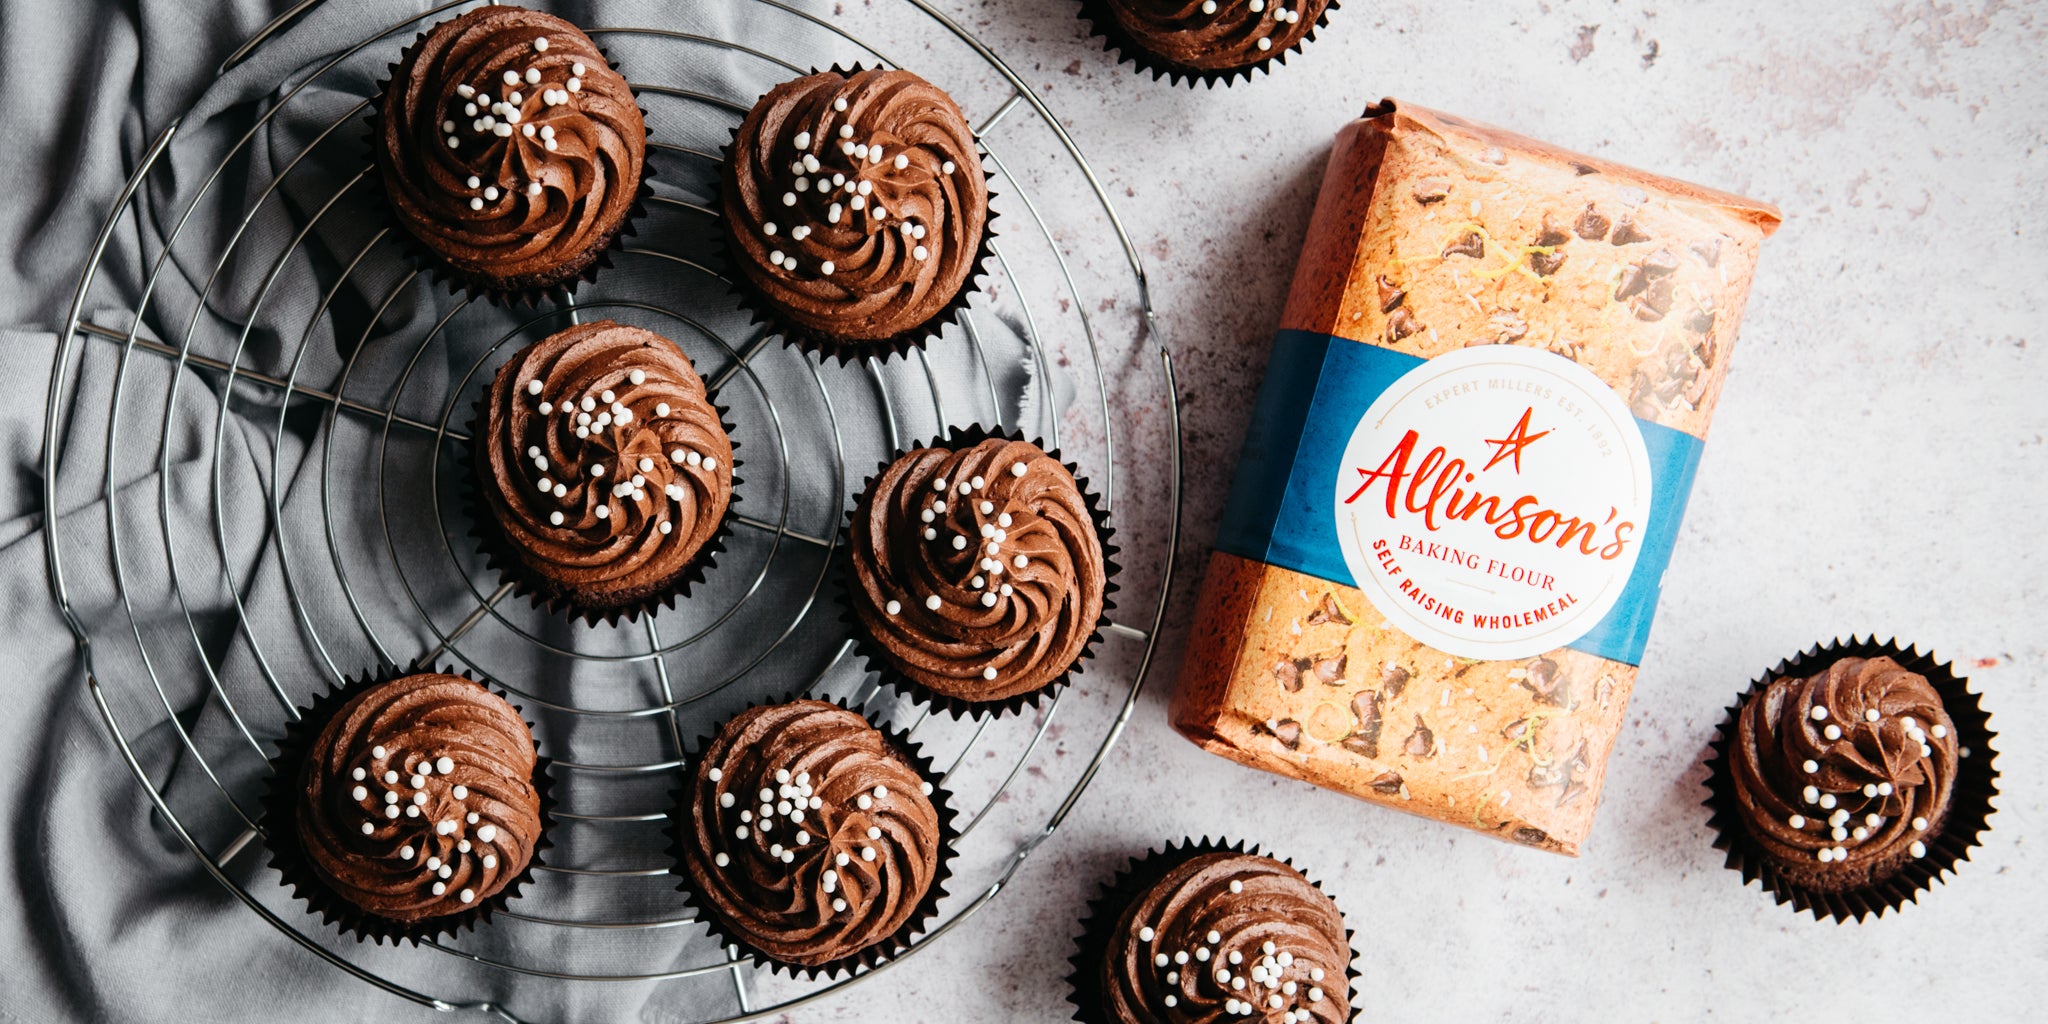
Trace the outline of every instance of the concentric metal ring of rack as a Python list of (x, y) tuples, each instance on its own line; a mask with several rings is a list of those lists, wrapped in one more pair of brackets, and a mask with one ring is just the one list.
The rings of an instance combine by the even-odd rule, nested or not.
[[(759, 329), (734, 330), (695, 306), (607, 289), (640, 262), (713, 285), (718, 275), (695, 259), (636, 242), (580, 300), (544, 305), (494, 334), (462, 374), (434, 372), (477, 311), (443, 295), (437, 319), (414, 339), (371, 332), (430, 285), (419, 272), (402, 273), (380, 294), (333, 380), (303, 380), (318, 327), (372, 266), (397, 264), (397, 241), (377, 230), (353, 253), (334, 253), (314, 313), (268, 362), (253, 355), (252, 331), (290, 265), (367, 190), (367, 166), (307, 206), (314, 151), (362, 122), (368, 97), (334, 118), (233, 211), (240, 217), (217, 252), (180, 248), (195, 214), (266, 125), (347, 64), (385, 60), (417, 30), (475, 2), (463, 0), (374, 28), (285, 88), (197, 189), (168, 179), (179, 123), (155, 138), (104, 225), (78, 284), (51, 377), (44, 449), (46, 508), (82, 493), (99, 503), (105, 531), (45, 530), (52, 591), (78, 640), (84, 681), (122, 756), (170, 832), (250, 911), (333, 966), (396, 995), (436, 1009), (485, 1011), (518, 1022), (519, 987), (489, 1002), (374, 966), (285, 894), (261, 861), (254, 803), (267, 746), (312, 687), (355, 672), (351, 649), (394, 664), (436, 658), (490, 671), (469, 641), (483, 630), (531, 655), (632, 677), (649, 696), (612, 707), (566, 698), (536, 679), (492, 673), (541, 724), (541, 742), (567, 787), (557, 829), (640, 828), (634, 865), (591, 864), (559, 845), (536, 885), (640, 886), (629, 895), (599, 894), (602, 905), (663, 902), (656, 806), (619, 807), (583, 796), (607, 784), (668, 778), (713, 699), (798, 647), (792, 637), (834, 636), (807, 665), (808, 689), (881, 714), (919, 739), (945, 776), (961, 821), (952, 894), (924, 935), (890, 965), (971, 919), (1066, 817), (1122, 731), (1149, 666), (1172, 575), (1180, 467), (1171, 360), (1158, 339), (1141, 261), (1097, 178), (1059, 122), (1010, 66), (925, 0), (900, 0), (938, 40), (966, 48), (1000, 87), (992, 110), (970, 108), (1009, 230), (994, 248), (994, 279), (947, 340), (973, 374), (943, 373), (923, 351), (909, 357), (917, 376), (869, 361), (855, 374), (798, 354)], [(1127, 555), (1119, 613), (1095, 668), (1035, 718), (935, 720), (861, 675), (833, 610), (822, 600), (842, 503), (871, 466), (850, 463), (842, 415), (848, 382), (866, 378), (880, 434), (893, 449), (951, 424), (1004, 423), (990, 316), (1016, 326), (1035, 422), (1007, 424), (1040, 436), (1079, 460), (1121, 530), (1130, 496), (1152, 497), (1153, 544)], [(448, 497), (470, 404), (493, 369), (519, 344), (589, 315), (639, 319), (679, 341), (724, 401), (748, 407), (738, 529), (760, 555), (724, 558), (716, 608), (700, 600), (615, 630), (567, 630), (521, 611), (477, 560)], [(754, 1019), (819, 999), (874, 972), (810, 984), (785, 981), (771, 1005), (749, 990), (750, 971), (706, 941), (683, 942), (694, 921), (677, 909), (626, 920), (553, 914), (525, 895), (476, 935), (429, 944), (414, 960), (452, 956), (502, 982), (618, 984), (700, 980)], [(1132, 311), (1134, 345), (1152, 336), (1170, 460), (1133, 470), (1115, 463), (1118, 428), (1091, 309), (1110, 308)], [(253, 544), (275, 571), (289, 616), (264, 607), (233, 567), (249, 546), (229, 521), (229, 432), (264, 435), (263, 535)], [(696, 956), (658, 969), (594, 970), (519, 955), (560, 945), (495, 935), (518, 927), (603, 933), (649, 958)], [(1004, 132), (1040, 131), (1080, 185), (1044, 206), (1004, 162)], [(287, 433), (314, 413), (320, 536), (287, 514)], [(166, 236), (139, 294), (117, 294), (102, 266), (112, 236), (151, 218)], [(208, 352), (206, 316), (231, 260), (268, 264), (226, 350)], [(173, 440), (196, 414), (208, 444), (204, 519), (180, 518)], [(790, 76), (809, 70), (750, 44), (670, 29), (590, 28), (600, 43), (627, 37), (739, 55)], [(161, 275), (211, 263), (188, 321), (146, 332)], [(92, 346), (119, 346), (107, 409), (65, 406)], [(342, 430), (356, 429), (376, 459), (374, 531), (337, 475), (354, 452)], [(737, 120), (754, 98), (634, 80), (644, 105), (697, 104)], [(885, 66), (895, 62), (827, 20), (778, 0), (750, 0), (796, 32), (822, 33)], [(148, 450), (155, 523), (123, 505), (122, 453)], [(1124, 292), (1084, 304), (1070, 255), (1125, 268)], [(786, 412), (824, 421), (830, 479), (793, 471), (792, 444), (816, 460), (815, 437), (793, 439)], [(718, 144), (655, 141), (649, 160), (678, 167), (716, 165)], [(1048, 747), (1071, 742), (1083, 755), (1034, 800), (1020, 798), (1019, 776), (1049, 774)], [(685, 689), (671, 676), (714, 641), (746, 653)], [(1056, 714), (1091, 688), (1098, 705), (1084, 735), (1047, 743)], [(653, 720), (662, 754), (634, 759), (602, 728)], [(297, 232), (278, 244), (250, 226), (290, 196), (300, 199)], [(222, 68), (237, 66), (320, 1), (306, 0), (249, 40)], [(102, 556), (111, 561), (113, 599), (75, 606), (82, 582)], [(1054, 228), (1044, 211), (1087, 205), (1100, 228), (1091, 238)], [(658, 194), (647, 222), (717, 216), (703, 204)], [(74, 452), (65, 424), (105, 414), (103, 446)], [(832, 521), (801, 522), (793, 497), (826, 486)], [(1053, 413), (1055, 366), (1085, 388), (1065, 415)], [(214, 410), (191, 414), (180, 386), (208, 390)], [(403, 594), (412, 629), (391, 629), (390, 594)], [(87, 317), (111, 305), (135, 310), (122, 327)], [(337, 584), (345, 614), (310, 595)], [(161, 560), (168, 583), (135, 573)], [(662, 627), (687, 617), (697, 628), (665, 636)], [(161, 409), (149, 369), (163, 363)], [(233, 639), (218, 642), (220, 603)], [(400, 367), (386, 381), (370, 362)]]

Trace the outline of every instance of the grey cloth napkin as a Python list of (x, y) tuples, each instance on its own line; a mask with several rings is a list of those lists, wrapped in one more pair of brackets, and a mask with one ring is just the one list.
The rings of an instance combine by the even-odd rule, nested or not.
[[(13, 782), (0, 788), (11, 840), (0, 852), (17, 899), (0, 938), (0, 1019), (430, 1019), (439, 1015), (319, 962), (214, 883), (135, 780), (99, 717), (103, 702), (193, 843), (217, 856), (243, 838), (285, 716), (343, 675), (424, 656), (488, 673), (512, 688), (554, 756), (598, 765), (660, 763), (741, 702), (808, 686), (823, 672), (851, 687), (824, 550), (848, 498), (891, 448), (935, 433), (939, 402), (951, 421), (1031, 422), (1040, 414), (1019, 335), (994, 314), (978, 319), (974, 357), (898, 361), (879, 371), (812, 362), (771, 342), (739, 365), (757, 333), (713, 279), (676, 261), (706, 259), (711, 161), (747, 102), (791, 71), (773, 61), (686, 38), (747, 39), (801, 69), (864, 56), (794, 14), (759, 5), (595, 1), (554, 6), (581, 26), (656, 26), (675, 35), (595, 34), (643, 93), (657, 154), (656, 195), (633, 246), (672, 256), (627, 255), (578, 296), (578, 311), (465, 305), (404, 262), (366, 172), (364, 105), (401, 49), (432, 21), (426, 4), (324, 0), (220, 75), (219, 61), (273, 16), (264, 3), (145, 0), (91, 9), (13, 0), (0, 7), (0, 42), (13, 66), (45, 68), (56, 103), (8, 105), (0, 162), (18, 193), (0, 212), (11, 263), (6, 265), (0, 445), (15, 471), (0, 478), (0, 577), (13, 623), (0, 648), (14, 672), (15, 713), (0, 728)], [(626, 319), (672, 335), (716, 382), (740, 443), (741, 514), (717, 569), (685, 607), (657, 616), (667, 691), (644, 626), (591, 629), (550, 620), (513, 597), (477, 614), (496, 583), (467, 538), (459, 446), (435, 431), (464, 431), (482, 380), (516, 348), (574, 316)], [(730, 978), (557, 984), (430, 950), (375, 948), (337, 939), (281, 889), (258, 839), (226, 860), (224, 871), (272, 915), (392, 982), (460, 1002), (504, 1002), (524, 1020), (703, 1020), (735, 1009)], [(453, 943), (472, 955), (535, 969), (604, 974), (660, 973), (719, 960), (696, 926), (630, 932), (510, 921)], [(529, 915), (590, 922), (676, 918), (683, 907), (666, 880), (545, 873), (514, 908)], [(95, 329), (70, 344), (57, 381), (55, 507), (43, 509), (42, 418), (62, 318), (78, 272), (123, 183), (174, 118), (178, 128), (110, 238), (81, 315)], [(578, 821), (555, 829), (554, 863), (627, 870), (662, 866), (658, 824)], [(558, 792), (578, 813), (628, 815), (661, 809), (668, 774), (558, 770)], [(44, 530), (55, 530), (71, 613), (94, 641), (82, 658), (48, 593)], [(679, 723), (632, 711), (714, 690)], [(286, 393), (249, 373), (344, 397), (352, 407)]]

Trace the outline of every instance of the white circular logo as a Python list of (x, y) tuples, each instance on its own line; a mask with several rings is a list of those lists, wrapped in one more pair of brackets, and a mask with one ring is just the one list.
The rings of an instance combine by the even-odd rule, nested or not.
[(1653, 496), (1649, 460), (1640, 428), (1617, 394), (1591, 372), (1562, 356), (1523, 347), (1490, 345), (1446, 353), (1406, 373), (1374, 401), (1353, 431), (1337, 476), (1334, 509), (1339, 546), (1357, 585), (1393, 627), (1456, 657), (1518, 660), (1566, 645), (1592, 630), (1619, 598), (1635, 564)]

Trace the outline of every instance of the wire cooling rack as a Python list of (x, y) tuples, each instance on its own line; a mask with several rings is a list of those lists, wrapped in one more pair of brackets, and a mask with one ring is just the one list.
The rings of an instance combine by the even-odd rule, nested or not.
[[(44, 455), (51, 591), (77, 638), (84, 684), (173, 849), (180, 844), (249, 911), (336, 968), (409, 1001), (514, 1020), (570, 1004), (558, 986), (687, 986), (673, 1004), (738, 1006), (725, 1020), (753, 1020), (828, 996), (959, 928), (991, 901), (1073, 807), (1127, 722), (1151, 660), (1169, 588), (1178, 517), (1180, 452), (1171, 357), (1158, 337), (1140, 255), (1080, 150), (1023, 77), (926, 0), (898, 0), (889, 12), (931, 64), (975, 69), (953, 89), (976, 126), (1000, 214), (991, 276), (956, 330), (908, 360), (839, 367), (789, 349), (739, 315), (700, 250), (716, 225), (707, 195), (666, 185), (708, 178), (728, 130), (755, 98), (628, 75), (655, 121), (701, 126), (653, 142), (656, 195), (633, 243), (580, 295), (513, 312), (459, 300), (405, 267), (389, 229), (364, 228), (336, 252), (321, 248), (372, 208), (358, 130), (371, 101), (364, 87), (335, 105), (338, 83), (372, 81), (416, 33), (475, 0), (401, 11), (278, 84), (256, 122), (205, 175), (171, 174), (184, 140), (175, 121), (153, 140), (99, 234), (77, 286), (50, 382)], [(527, 341), (596, 315), (642, 323), (678, 340), (733, 414), (742, 464), (734, 539), (707, 583), (676, 609), (614, 628), (563, 624), (522, 605), (483, 567), (459, 510), (460, 454), (471, 407), (496, 366)], [(515, 693), (552, 759), (561, 803), (547, 864), (510, 910), (473, 934), (394, 952), (349, 942), (305, 912), (266, 867), (254, 808), (271, 743), (312, 692), (371, 664), (419, 658), (481, 670)], [(859, 671), (829, 589), (842, 510), (884, 451), (972, 422), (1024, 428), (1080, 463), (1126, 542), (1119, 604), (1091, 669), (1037, 715), (959, 720), (922, 713)], [(757, 972), (705, 937), (666, 879), (659, 820), (685, 745), (742, 702), (795, 689), (844, 700), (907, 728), (941, 768), (961, 823), (951, 892), (924, 936), (894, 961), (840, 979), (803, 982)], [(774, 0), (744, 0), (760, 33), (740, 39), (659, 27), (591, 27), (600, 46), (655, 46), (747, 64), (778, 80), (810, 69), (778, 54), (800, 38), (874, 65), (896, 63), (832, 19)], [(221, 69), (224, 75), (282, 37), (320, 1), (305, 0), (251, 38)], [(114, 235), (162, 232), (138, 274), (105, 258)], [(1161, 459), (1119, 464), (1118, 443), (1147, 428)], [(305, 133), (268, 133), (318, 97), (329, 103)], [(177, 280), (194, 293), (169, 309)]]

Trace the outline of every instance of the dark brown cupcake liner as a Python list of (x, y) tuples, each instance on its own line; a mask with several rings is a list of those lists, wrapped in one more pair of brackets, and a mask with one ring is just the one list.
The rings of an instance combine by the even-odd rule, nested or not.
[(530, 570), (517, 554), (482, 495), (481, 468), (487, 461), (482, 454), (484, 410), (491, 385), (487, 380), (469, 426), (470, 443), (462, 446), (456, 469), (465, 482), (461, 510), (471, 524), (470, 535), (501, 582), (512, 584), (514, 595), (527, 597), (533, 607), (595, 627), (600, 621), (616, 627), (620, 621), (637, 622), (641, 614), (654, 614), (661, 608), (674, 609), (677, 599), (687, 599), (693, 587), (704, 582), (732, 533), (743, 478), (738, 473), (744, 462), (736, 456), (741, 443), (732, 436), (736, 426), (726, 419), (730, 411), (717, 403), (715, 394), (706, 393), (734, 452), (730, 492), (720, 525), (692, 557), (681, 572), (660, 589), (636, 601), (605, 607), (584, 606), (568, 591)]
[[(612, 267), (612, 256), (623, 249), (627, 239), (635, 236), (653, 193), (650, 181), (657, 173), (651, 161), (643, 157), (641, 173), (633, 203), (605, 243), (578, 270), (561, 281), (538, 287), (511, 287), (461, 271), (412, 233), (396, 214), (386, 194), (376, 160), (380, 139), (381, 112), (386, 92), (411, 53), (432, 31), (453, 18), (438, 22), (419, 33), (401, 52), (400, 60), (387, 66), (387, 77), (378, 82), (366, 119), (367, 159), (372, 169), (366, 179), (377, 194), (376, 208), (387, 237), (396, 241), (406, 262), (455, 294), (505, 307), (534, 308), (547, 301), (572, 295), (578, 283), (594, 282), (601, 271)], [(601, 45), (598, 49), (614, 72), (621, 67)], [(640, 109), (649, 142), (653, 131), (646, 127), (648, 111)]]
[(1118, 63), (1132, 63), (1140, 73), (1150, 72), (1154, 81), (1167, 78), (1172, 84), (1194, 87), (1198, 82), (1214, 89), (1219, 84), (1227, 88), (1238, 80), (1249, 81), (1255, 71), (1271, 74), (1275, 63), (1285, 65), (1287, 54), (1300, 52), (1305, 45), (1313, 41), (1318, 30), (1327, 27), (1329, 14), (1340, 7), (1340, 0), (1331, 0), (1306, 33), (1292, 45), (1281, 50), (1268, 51), (1258, 60), (1237, 67), (1204, 69), (1171, 61), (1153, 52), (1140, 43), (1123, 28), (1110, 8), (1118, 0), (1079, 0), (1079, 18), (1089, 25), (1092, 36), (1102, 40), (1104, 50), (1117, 58)]
[[(904, 952), (937, 914), (938, 903), (945, 897), (959, 830), (942, 775), (907, 732), (890, 727), (874, 715), (865, 714), (843, 699), (807, 698), (795, 693), (753, 701), (696, 739), (687, 750), (678, 773), (684, 781), (670, 793), (668, 815), (664, 827), (671, 873), (679, 880), (676, 886), (696, 919), (706, 925), (713, 939), (759, 966), (794, 978), (838, 980), (863, 968), (872, 969)], [(815, 966), (782, 961), (748, 943), (696, 892), (684, 864), (686, 835), (692, 810), (688, 790), (692, 765), (727, 722), (755, 708), (790, 703), (802, 699), (819, 700), (862, 715), (933, 789), (929, 797), (939, 818), (938, 858), (930, 886), (908, 918), (889, 938), (852, 954)]]
[[(708, 208), (715, 212), (720, 222), (712, 252), (713, 261), (743, 311), (749, 314), (749, 325), (763, 325), (782, 338), (785, 344), (848, 364), (870, 356), (886, 359), (920, 349), (959, 319), (988, 276), (987, 264), (993, 257), (992, 242), (998, 235), (994, 205), (995, 189), (989, 188), (982, 235), (968, 275), (948, 304), (921, 324), (885, 339), (847, 340), (812, 328), (784, 315), (777, 303), (751, 281), (735, 254), (730, 225), (724, 214), (723, 163), (729, 161), (738, 130), (737, 125), (730, 133), (728, 143), (721, 148), (721, 168), (711, 178)], [(846, 69), (834, 64), (829, 71), (849, 76), (865, 69), (857, 63)], [(992, 181), (994, 176), (983, 167), (984, 181)], [(820, 72), (815, 67), (800, 78)]]
[[(409, 675), (434, 673), (458, 676), (478, 683), (510, 704), (510, 697), (485, 677), (417, 661), (405, 670), (383, 665), (347, 679), (314, 698), (278, 741), (260, 802), (260, 825), (271, 868), (280, 872), (284, 884), (327, 924), (356, 939), (391, 944), (433, 942), (476, 929), (520, 894), (553, 844), (548, 833), (555, 823), (551, 759), (537, 755), (533, 781), (538, 795), (541, 830), (526, 868), (497, 893), (458, 913), (408, 922), (383, 917), (360, 907), (330, 887), (312, 866), (296, 833), (297, 806), (304, 789), (300, 773), (309, 749), (331, 717), (351, 699), (372, 688)], [(524, 720), (522, 708), (512, 703), (513, 710)]]
[[(1102, 638), (1102, 625), (1116, 606), (1113, 594), (1120, 589), (1116, 580), (1121, 568), (1115, 558), (1121, 549), (1112, 541), (1115, 531), (1077, 464), (1064, 462), (1058, 449), (1051, 448), (1015, 429), (1002, 430), (977, 424), (966, 427), (949, 427), (947, 434), (900, 450), (881, 463), (856, 494), (854, 506), (847, 512), (846, 540), (839, 546), (840, 575), (845, 582), (840, 595), (841, 621), (848, 630), (858, 656), (891, 687), (915, 701), (957, 719), (986, 712), (997, 715), (1017, 714), (1058, 693), (1088, 662)], [(857, 585), (852, 576), (851, 524), (860, 505), (889, 466), (915, 449), (928, 448), (959, 450), (992, 439), (1035, 443), (1072, 475), (1095, 528), (1103, 555), (1105, 580), (1102, 611), (1089, 638), (1067, 668), (1036, 689), (997, 700), (973, 701), (938, 692), (900, 672), (882, 645), (871, 636), (852, 607)]]
[[(1106, 1014), (1102, 973), (1123, 911), (1170, 872), (1198, 856), (1215, 853), (1245, 854), (1275, 860), (1300, 874), (1320, 892), (1323, 886), (1287, 859), (1262, 852), (1258, 845), (1207, 838), (1186, 837), (1133, 858), (1104, 884), (1096, 897), (1087, 903), (1075, 941), (1078, 951), (1069, 959), (1068, 1000), (1074, 1008), (1072, 1019), (1083, 1024), (1128, 1024)], [(1360, 974), (1354, 965), (1359, 955), (1353, 941), (1356, 932), (1346, 924), (1344, 940), (1351, 955), (1345, 965), (1346, 1000), (1351, 1009), (1346, 1020), (1355, 1020), (1359, 1014), (1356, 980)]]
[[(1816, 645), (1785, 660), (1756, 680), (1728, 710), (1706, 760), (1708, 798), (1702, 804), (1712, 812), (1708, 824), (1716, 834), (1714, 846), (1727, 852), (1725, 867), (1741, 873), (1744, 884), (1754, 881), (1779, 904), (1791, 904), (1795, 911), (1809, 912), (1817, 921), (1832, 917), (1838, 924), (1900, 910), (1966, 861), (1988, 827), (1987, 819), (1995, 810), (1990, 800), (1998, 793), (1993, 729), (1976, 693), (1969, 691), (1967, 678), (1955, 675), (1952, 666), (1910, 646), (1853, 636)], [(1955, 728), (1959, 751), (1969, 751), (1959, 760), (1950, 809), (1941, 829), (1925, 841), (1927, 856), (1909, 862), (1888, 879), (1871, 887), (1836, 893), (1815, 891), (1787, 879), (1752, 837), (1740, 814), (1729, 754), (1743, 705), (1777, 679), (1809, 677), (1848, 657), (1869, 658), (1888, 656), (1903, 667), (1929, 679)]]

